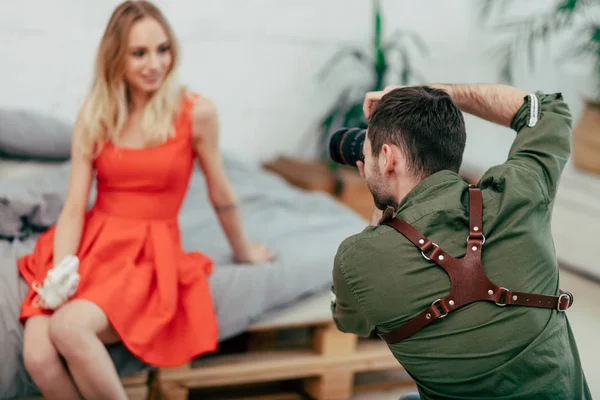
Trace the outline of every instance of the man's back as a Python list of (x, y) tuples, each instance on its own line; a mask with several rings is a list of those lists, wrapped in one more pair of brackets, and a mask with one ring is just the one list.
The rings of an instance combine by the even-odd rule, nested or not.
[[(422, 397), (429, 399), (447, 398), (466, 399), (591, 399), (583, 374), (576, 345), (565, 313), (550, 309), (516, 306), (499, 306), (489, 302), (477, 302), (453, 312), (404, 340), (390, 345), (390, 350), (418, 384)], [(513, 291), (557, 295), (559, 288), (559, 275), (551, 231), (551, 209), (558, 180), (569, 152), (567, 126), (570, 120), (562, 100), (547, 96), (543, 108), (549, 114), (539, 121), (546, 125), (520, 133), (511, 151), (508, 162), (487, 171), (478, 185), (483, 194), (483, 231), (486, 241), (482, 248), (483, 269), (493, 283)], [(425, 258), (413, 244), (392, 228), (380, 224), (347, 239), (338, 250), (334, 275), (335, 290), (347, 303), (333, 310), (340, 330), (366, 334), (375, 326), (382, 332), (392, 331), (431, 305), (433, 301), (446, 296), (450, 287), (449, 277), (443, 269)], [(399, 205), (396, 214), (453, 257), (460, 258), (466, 253), (469, 232), (468, 185), (454, 172), (441, 171), (420, 182)], [(520, 131), (519, 120), (515, 119), (515, 129)], [(539, 151), (539, 160), (529, 155)]]

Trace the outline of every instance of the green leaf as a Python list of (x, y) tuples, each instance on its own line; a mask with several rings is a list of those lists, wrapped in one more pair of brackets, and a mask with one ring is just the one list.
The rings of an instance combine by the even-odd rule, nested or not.
[(477, 0), (475, 4), (478, 4), (479, 12), (479, 19), (483, 20), (492, 15), (494, 6), (500, 5), (500, 10), (498, 13), (499, 15), (503, 14), (506, 10), (513, 2), (512, 0)]
[(382, 26), (382, 21), (380, 1), (378, 0), (374, 0), (373, 3), (375, 21), (374, 24), (374, 43), (375, 51), (378, 52), (381, 46)]
[(581, 57), (587, 54), (588, 55), (595, 57), (600, 60), (600, 26), (593, 23), (591, 23), (577, 30), (574, 34), (574, 38), (588, 38), (590, 39), (582, 42), (574, 41), (572, 46), (560, 54), (559, 61), (562, 62), (567, 61), (571, 59)]
[(592, 28), (592, 32), (593, 30), (591, 41), (595, 43), (600, 43), (600, 26), (595, 26), (593, 27)]
[(414, 71), (413, 73), (414, 79), (417, 83), (422, 84), (424, 84), (428, 81), (424, 78), (426, 77), (421, 73), (417, 71)]
[(535, 60), (535, 36), (536, 35), (532, 34), (528, 37), (527, 49), (527, 53), (529, 64), (530, 73), (531, 72), (533, 72), (533, 68)]
[(559, 12), (565, 12), (572, 13), (576, 11), (584, 2), (579, 0), (565, 0), (561, 2), (563, 3), (559, 3), (556, 9)]
[(479, 17), (479, 18), (483, 20), (484, 19), (492, 13), (493, 6), (495, 2), (492, 0), (480, 0), (475, 4), (478, 4), (479, 12), (478, 11)]
[(412, 70), (412, 66), (411, 66), (409, 57), (407, 52), (404, 48), (400, 51), (400, 55), (402, 66), (400, 74), (400, 84), (403, 85), (409, 85)]
[(337, 63), (348, 57), (350, 57), (358, 61), (365, 66), (370, 69), (372, 61), (371, 61), (369, 56), (362, 51), (358, 49), (348, 47), (340, 50), (332, 57), (324, 65), (321, 69), (317, 74), (317, 79), (320, 80), (324, 79), (326, 75), (330, 72)]
[(504, 42), (487, 50), (488, 57), (494, 60), (498, 63), (499, 69), (499, 81), (508, 84), (512, 84), (513, 81), (511, 65), (512, 66), (515, 43), (511, 40), (505, 40)]
[(512, 65), (513, 53), (511, 48), (507, 53), (506, 57), (503, 62), (500, 69), (500, 77), (502, 81), (507, 83), (508, 84), (512, 84), (514, 81), (514, 79), (512, 71)]
[(398, 29), (389, 36), (393, 39), (389, 39), (385, 45), (383, 46), (386, 51), (395, 47), (399, 45), (402, 40), (406, 38), (410, 39), (415, 44), (417, 49), (424, 55), (429, 55), (429, 49), (421, 36), (417, 33), (413, 31), (407, 31), (402, 29)]
[(344, 126), (351, 127), (366, 128), (367, 124), (365, 120), (364, 121), (364, 116), (362, 106), (362, 102), (356, 103), (349, 105), (349, 107), (345, 114), (344, 122)]

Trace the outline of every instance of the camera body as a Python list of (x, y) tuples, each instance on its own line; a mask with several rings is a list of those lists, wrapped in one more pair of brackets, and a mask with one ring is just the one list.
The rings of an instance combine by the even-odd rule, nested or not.
[(366, 129), (356, 128), (340, 128), (333, 133), (330, 138), (329, 147), (330, 156), (333, 161), (339, 164), (346, 165), (357, 168), (357, 161), (364, 161), (363, 150), (363, 146), (366, 136)]

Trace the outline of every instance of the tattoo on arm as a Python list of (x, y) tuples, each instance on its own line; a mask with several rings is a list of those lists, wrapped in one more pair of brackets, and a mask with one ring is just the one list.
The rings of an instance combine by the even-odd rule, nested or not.
[(221, 213), (230, 212), (238, 208), (238, 205), (235, 203), (229, 203), (231, 204), (221, 205), (214, 205), (214, 208), (217, 213)]

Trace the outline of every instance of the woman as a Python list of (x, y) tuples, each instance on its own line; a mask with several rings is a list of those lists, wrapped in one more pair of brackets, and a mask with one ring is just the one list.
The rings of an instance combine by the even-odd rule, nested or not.
[[(160, 367), (180, 365), (203, 353), (214, 351), (218, 344), (218, 331), (207, 278), (212, 269), (212, 260), (198, 252), (184, 253), (180, 244), (177, 215), (185, 194), (196, 157), (205, 175), (209, 196), (238, 263), (261, 263), (270, 261), (273, 256), (261, 245), (249, 244), (243, 234), (234, 194), (226, 177), (218, 150), (218, 129), (214, 106), (206, 99), (188, 93), (178, 85), (174, 73), (178, 58), (177, 42), (166, 20), (156, 7), (145, 1), (125, 1), (115, 9), (99, 46), (95, 77), (90, 93), (76, 123), (72, 144), (72, 167), (67, 197), (57, 224), (41, 235), (33, 252), (18, 261), (21, 276), (33, 287), (43, 282), (49, 269), (71, 254), (79, 257), (80, 280), (75, 296), (55, 310), (50, 310), (32, 289), (23, 302), (20, 319), (24, 324), (24, 360), (26, 368), (45, 398), (78, 399), (80, 394), (86, 398), (126, 399), (126, 395), (104, 344), (120, 341), (143, 362)], [(97, 198), (93, 207), (86, 211), (93, 172), (97, 180)], [(62, 365), (59, 355), (65, 359), (67, 368)]]

